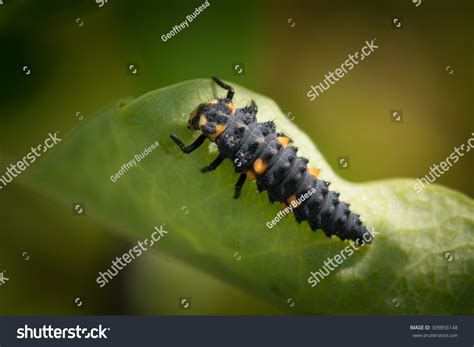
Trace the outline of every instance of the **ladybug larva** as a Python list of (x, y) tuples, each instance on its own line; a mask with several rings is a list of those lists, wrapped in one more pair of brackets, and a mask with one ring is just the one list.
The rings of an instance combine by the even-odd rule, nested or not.
[(216, 143), (219, 153), (218, 157), (201, 171), (205, 173), (216, 169), (226, 158), (232, 160), (236, 172), (240, 174), (236, 184), (234, 198), (238, 198), (246, 179), (255, 180), (259, 192), (268, 191), (270, 202), (280, 201), (283, 209), (290, 206), (298, 222), (307, 221), (312, 230), (322, 229), (327, 236), (337, 235), (341, 240), (349, 239), (355, 241), (369, 243), (373, 236), (360, 220), (358, 215), (351, 212), (348, 204), (339, 200), (339, 194), (328, 189), (329, 183), (319, 179), (319, 170), (307, 167), (308, 159), (297, 156), (297, 148), (289, 145), (291, 141), (285, 134), (277, 133), (273, 121), (259, 123), (256, 118), (257, 106), (253, 99), (250, 105), (237, 109), (232, 102), (234, 91), (232, 87), (213, 76), (214, 81), (228, 92), (226, 97), (211, 100), (197, 106), (188, 119), (188, 129), (199, 130), (203, 133), (191, 144), (186, 147), (176, 135), (169, 135), (185, 154), (191, 153), (203, 144), (206, 139)]

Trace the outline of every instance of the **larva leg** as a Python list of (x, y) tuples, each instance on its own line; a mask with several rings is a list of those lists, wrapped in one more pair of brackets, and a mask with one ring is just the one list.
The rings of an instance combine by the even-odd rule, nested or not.
[(236, 199), (240, 197), (242, 187), (246, 180), (246, 174), (241, 174), (237, 182), (236, 181), (235, 190), (234, 199)]
[(188, 154), (192, 152), (196, 149), (199, 148), (206, 139), (206, 136), (203, 134), (198, 137), (193, 143), (187, 146), (185, 146), (183, 142), (176, 136), (172, 134), (170, 136), (174, 141), (180, 148), (184, 153)]
[(230, 86), (225, 83), (219, 79), (215, 77), (212, 77), (213, 79), (219, 86), (228, 91), (225, 101), (228, 102), (232, 101), (234, 94), (234, 89)]
[(215, 170), (219, 165), (223, 162), (224, 158), (223, 156), (219, 155), (212, 163), (205, 167), (201, 169), (201, 172), (205, 173), (211, 171)]

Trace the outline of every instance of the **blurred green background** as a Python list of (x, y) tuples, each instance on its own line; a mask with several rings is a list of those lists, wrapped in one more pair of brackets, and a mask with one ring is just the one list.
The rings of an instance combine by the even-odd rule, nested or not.
[[(423, 177), (430, 166), (443, 160), (459, 145), (466, 142), (473, 130), (473, 1), (422, 1), (419, 7), (409, 0), (374, 1), (213, 1), (187, 28), (165, 43), (160, 39), (203, 1), (138, 1), (110, 0), (101, 7), (94, 1), (4, 1), (0, 7), (1, 75), (0, 94), (0, 161), (2, 169), (45, 138), (48, 132), (60, 131), (63, 135), (97, 110), (124, 97), (136, 97), (148, 91), (186, 80), (214, 76), (234, 82), (273, 98), (298, 126), (305, 130), (340, 175), (348, 180), (363, 181), (394, 177)], [(0, 191), (0, 268), (11, 281), (0, 287), (0, 314), (280, 314), (278, 310), (202, 272), (155, 253), (133, 263), (108, 285), (100, 290), (95, 282), (98, 271), (104, 271), (116, 256), (129, 249), (130, 244), (87, 217), (72, 216), (72, 211), (15, 183)], [(375, 37), (379, 48), (312, 103), (305, 95), (311, 85), (323, 81), (325, 73), (338, 67), (348, 56)], [(474, 197), (473, 158), (470, 152), (436, 182)], [(134, 272), (146, 270), (154, 262), (158, 286), (132, 282)], [(130, 298), (132, 289), (154, 294), (155, 302), (150, 303)], [(179, 297), (192, 297), (192, 310), (179, 310)], [(338, 156), (350, 156), (350, 169), (337, 169)], [(390, 110), (403, 110), (403, 123), (392, 123)], [(401, 17), (402, 29), (393, 29), (391, 17)], [(130, 74), (129, 64), (138, 66), (138, 75)], [(241, 75), (234, 68), (236, 63), (244, 68)], [(23, 72), (24, 65), (32, 72), (28, 76)]]

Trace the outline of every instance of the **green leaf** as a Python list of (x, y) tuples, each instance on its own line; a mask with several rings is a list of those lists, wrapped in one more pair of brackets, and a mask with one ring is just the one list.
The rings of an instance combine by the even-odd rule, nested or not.
[[(326, 238), (321, 231), (312, 232), (306, 222), (298, 225), (292, 216), (287, 216), (271, 230), (265, 224), (276, 216), (279, 206), (269, 204), (266, 195), (257, 193), (255, 183), (247, 181), (240, 199), (233, 200), (233, 187), (238, 176), (228, 160), (214, 172), (202, 174), (199, 169), (212, 161), (217, 153), (213, 144), (206, 145), (190, 155), (184, 155), (168, 137), (172, 132), (189, 144), (197, 135), (186, 128), (186, 117), (198, 104), (225, 93), (209, 80), (193, 80), (154, 91), (134, 100), (107, 107), (87, 119), (58, 145), (45, 160), (30, 169), (22, 181), (31, 187), (65, 203), (69, 209), (72, 202), (85, 202), (87, 215), (115, 229), (134, 243), (150, 235), (154, 226), (164, 223), (169, 233), (152, 248), (156, 253), (169, 255), (210, 274), (288, 313), (351, 314), (474, 314), (472, 295), (474, 291), (474, 202), (460, 193), (432, 184), (419, 194), (413, 190), (414, 179), (397, 179), (355, 184), (342, 180), (331, 169), (312, 141), (286, 117), (272, 100), (238, 86), (234, 102), (237, 107), (242, 107), (254, 99), (259, 106), (258, 121), (274, 120), (278, 128), (294, 139), (300, 154), (310, 159), (310, 163), (321, 169), (321, 178), (332, 182), (331, 188), (341, 193), (341, 199), (348, 202), (366, 224), (378, 233), (373, 243), (355, 252), (313, 288), (308, 283), (309, 275), (323, 266), (326, 259), (340, 253), (350, 243)], [(161, 145), (113, 183), (110, 178), (120, 167), (157, 140)], [(141, 280), (152, 281), (155, 274), (149, 270)], [(295, 303), (290, 307), (289, 298)]]

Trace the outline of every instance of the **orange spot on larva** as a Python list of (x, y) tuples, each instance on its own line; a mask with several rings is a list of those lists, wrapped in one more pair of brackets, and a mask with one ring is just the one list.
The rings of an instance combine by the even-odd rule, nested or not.
[(287, 202), (292, 208), (296, 208), (298, 204), (297, 203), (297, 199), (295, 195), (293, 195), (288, 198), (287, 197)]
[(236, 109), (232, 102), (231, 102), (227, 104), (227, 106), (234, 114), (236, 110)]
[(284, 147), (286, 148), (288, 146), (289, 142), (289, 138), (287, 137), (279, 136), (278, 138), (277, 136), (277, 141)]
[(320, 174), (320, 169), (319, 169), (312, 167), (310, 168), (308, 168), (308, 173), (313, 176), (317, 178), (319, 178)]
[(247, 179), (250, 180), (255, 180), (256, 178), (256, 177), (253, 171), (249, 170), (246, 173)]
[(280, 206), (281, 210), (284, 210), (288, 205), (284, 202), (280, 202)]
[(203, 115), (201, 115), (199, 119), (199, 126), (202, 127), (206, 125), (207, 121), (206, 117)]
[(253, 171), (258, 175), (264, 173), (267, 167), (267, 164), (260, 158), (256, 160), (253, 165)]
[(227, 125), (220, 124), (216, 126), (216, 129), (214, 133), (209, 135), (209, 139), (212, 141), (215, 141), (218, 136), (225, 130), (226, 126)]

